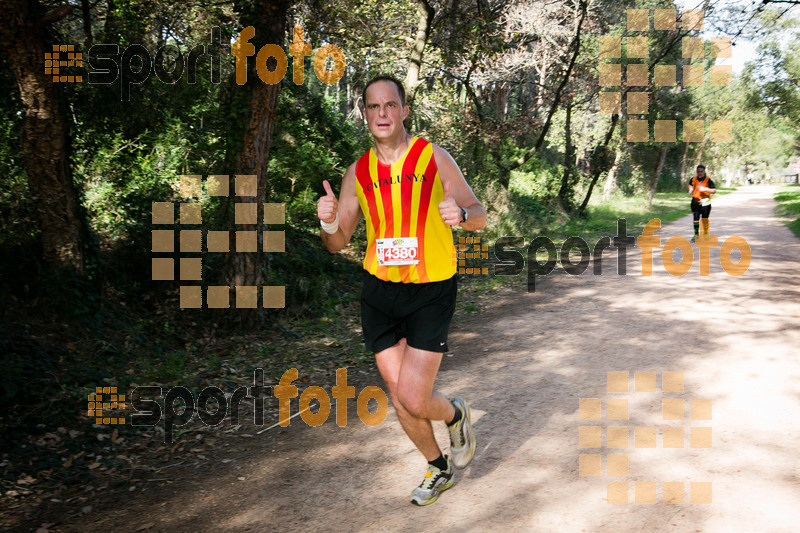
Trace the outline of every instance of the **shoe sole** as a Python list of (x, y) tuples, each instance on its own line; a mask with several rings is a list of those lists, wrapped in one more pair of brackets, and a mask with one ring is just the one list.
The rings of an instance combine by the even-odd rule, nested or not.
[(426, 501), (422, 503), (418, 503), (418, 502), (412, 499), (411, 503), (416, 506), (426, 506), (431, 504), (435, 502), (438, 498), (441, 493), (448, 489), (452, 487), (454, 483), (454, 478), (451, 478), (450, 482), (442, 486), (433, 497)]
[[(468, 427), (468, 434), (472, 437), (469, 441), (469, 453), (467, 461), (463, 465), (456, 462), (455, 457), (450, 457), (454, 467), (460, 469), (466, 468), (470, 464), (473, 459), (476, 446), (476, 440), (474, 436), (474, 432), (472, 429), (471, 423), (470, 408), (466, 401), (462, 399), (464, 405), (465, 411), (463, 414), (466, 426)], [(453, 454), (451, 449), (451, 456)]]

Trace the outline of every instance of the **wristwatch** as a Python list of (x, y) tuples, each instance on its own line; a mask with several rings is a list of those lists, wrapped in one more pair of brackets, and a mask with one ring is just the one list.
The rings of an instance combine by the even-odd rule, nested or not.
[(462, 214), (462, 218), (460, 222), (459, 223), (465, 222), (468, 220), (469, 216), (469, 215), (465, 208), (459, 206), (459, 210), (460, 209)]

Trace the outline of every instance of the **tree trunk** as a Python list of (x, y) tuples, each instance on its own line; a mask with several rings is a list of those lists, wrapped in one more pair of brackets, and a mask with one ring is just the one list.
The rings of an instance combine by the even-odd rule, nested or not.
[(610, 126), (605, 136), (603, 144), (595, 148), (593, 152), (592, 163), (592, 178), (586, 194), (582, 203), (578, 210), (578, 215), (583, 216), (592, 194), (594, 187), (600, 176), (607, 168), (603, 165), (598, 164), (598, 159), (597, 155), (606, 150), (615, 130), (620, 115), (614, 114), (612, 117)]
[(566, 215), (568, 210), (571, 206), (572, 201), (571, 186), (570, 180), (572, 172), (574, 149), (571, 136), (571, 116), (573, 104), (569, 102), (566, 107), (565, 128), (564, 126), (565, 139), (564, 170), (562, 177), (560, 189), (557, 196), (557, 200), (556, 204), (559, 211), (562, 215)]
[[(264, 204), (269, 196), (268, 181), (268, 166), (273, 129), (277, 118), (278, 99), (282, 82), (270, 85), (262, 82), (255, 69), (255, 57), (248, 57), (248, 77), (243, 89), (249, 95), (249, 108), (240, 152), (236, 162), (236, 175), (255, 175), (257, 180), (256, 196), (236, 197), (235, 201), (242, 203), (257, 203), (258, 220), (256, 224), (235, 224), (235, 218), (230, 206), (236, 203), (228, 201), (227, 218), (230, 229), (238, 231), (257, 231), (260, 242), (265, 228), (263, 222)], [(286, 35), (287, 12), (291, 1), (265, 1), (256, 3), (241, 13), (240, 21), (243, 27), (254, 26), (256, 36), (251, 40), (257, 53), (266, 43), (284, 43)], [(262, 286), (264, 279), (263, 274), (268, 268), (268, 256), (261, 252), (237, 252), (226, 254), (223, 276), (228, 284), (234, 286)], [(256, 314), (245, 312), (244, 317), (249, 318)], [(231, 193), (235, 190), (231, 182)], [(234, 99), (235, 106), (238, 99)]]
[(429, 37), (435, 12), (427, 0), (417, 0), (418, 22), (418, 26), (413, 48), (410, 55), (408, 72), (404, 82), (404, 87), (406, 91), (406, 101), (407, 105), (412, 106), (420, 83), (419, 77), (421, 69), (423, 53)]
[(85, 45), (87, 49), (92, 45), (93, 41), (93, 37), (91, 27), (91, 20), (90, 7), (89, 0), (81, 0), (81, 4), (83, 27), (85, 39)]
[(508, 89), (504, 83), (500, 83), (496, 85), (494, 92), (495, 102), (495, 116), (497, 121), (501, 122), (505, 120), (506, 112), (508, 104)]
[(617, 187), (617, 174), (621, 161), (623, 153), (622, 145), (621, 143), (617, 146), (616, 150), (614, 163), (609, 171), (604, 187), (603, 194), (603, 198), (606, 200), (610, 199)]
[(705, 146), (708, 141), (708, 137), (705, 137), (698, 150), (695, 160), (694, 165), (694, 166), (696, 170), (697, 165), (701, 164), (702, 156), (704, 149)]
[(660, 150), (659, 159), (657, 167), (653, 178), (650, 185), (646, 202), (646, 207), (649, 209), (651, 206), (653, 198), (657, 189), (658, 183), (663, 167), (667, 150), (666, 146), (662, 146)]
[[(22, 131), (21, 154), (40, 230), (44, 262), (56, 269), (70, 268), (82, 273), (84, 266), (84, 227), (79, 211), (78, 194), (74, 186), (67, 156), (67, 125), (60, 112), (57, 89), (51, 74), (45, 74), (44, 59), (46, 53), (53, 53), (52, 48), (46, 44), (46, 29), (48, 25), (68, 15), (73, 7), (63, 6), (47, 13), (37, 13), (38, 5), (28, 0), (13, 0), (6, 3), (5, 22), (0, 28), (0, 49), (4, 52), (16, 79), (24, 112)], [(62, 66), (60, 74), (74, 74), (74, 69)]]
[(690, 143), (686, 142), (684, 151), (682, 159), (680, 176), (679, 179), (679, 185), (683, 183), (684, 178), (686, 170), (685, 171), (687, 157), (689, 148), (689, 144)]
[(536, 109), (539, 110), (543, 108), (544, 104), (544, 88), (546, 85), (546, 79), (548, 63), (548, 54), (545, 50), (542, 55), (542, 59), (541, 66), (538, 70), (539, 78), (539, 82), (537, 98), (537, 105)]

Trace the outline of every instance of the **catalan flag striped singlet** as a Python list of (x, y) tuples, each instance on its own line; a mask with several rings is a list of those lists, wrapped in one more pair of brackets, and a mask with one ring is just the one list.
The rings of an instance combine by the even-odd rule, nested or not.
[[(451, 226), (444, 224), (437, 205), (443, 200), (443, 188), (433, 154), (433, 145), (422, 139), (413, 136), (405, 155), (391, 165), (382, 164), (378, 159), (373, 149), (368, 150), (356, 163), (356, 190), (359, 203), (366, 220), (368, 245), (363, 264), (364, 269), (383, 281), (410, 283), (425, 283), (450, 279), (456, 272)], [(418, 237), (419, 261), (416, 265), (379, 266), (376, 250), (376, 239)]]

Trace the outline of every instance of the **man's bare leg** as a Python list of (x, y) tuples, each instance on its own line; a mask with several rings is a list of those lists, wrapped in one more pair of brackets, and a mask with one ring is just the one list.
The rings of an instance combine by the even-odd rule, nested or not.
[(387, 386), (399, 420), (405, 432), (429, 462), (441, 456), (441, 451), (435, 439), (431, 420), (452, 420), (455, 415), (455, 409), (449, 400), (432, 388), (442, 359), (442, 353), (424, 351), (408, 346), (405, 339), (401, 339), (395, 346), (377, 353), (376, 358), (377, 365)]

